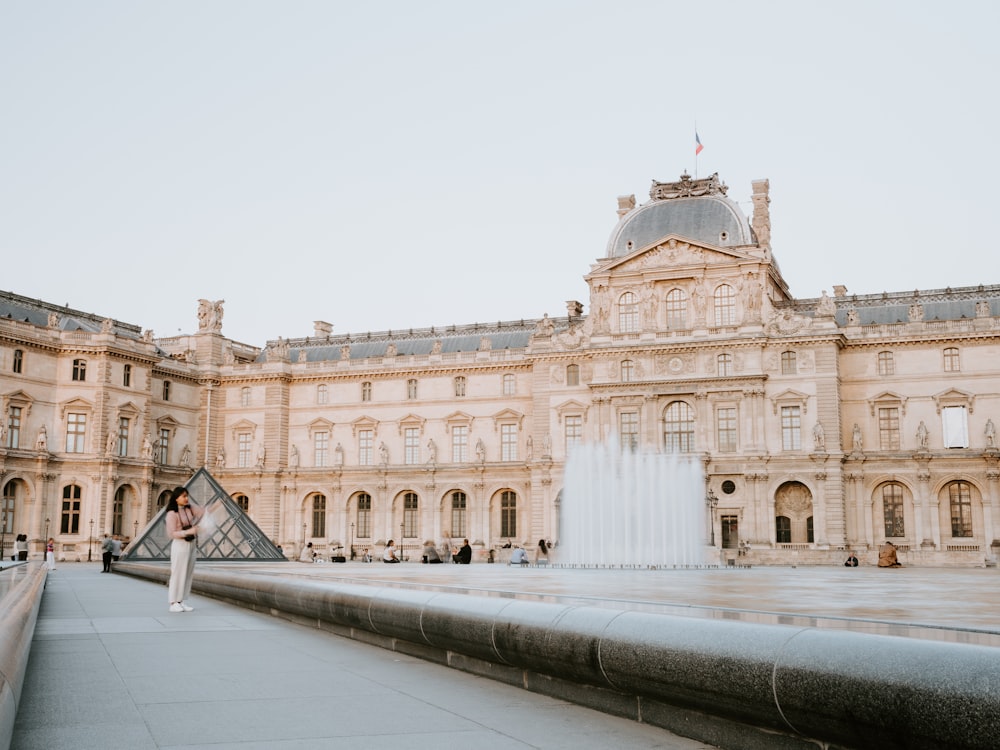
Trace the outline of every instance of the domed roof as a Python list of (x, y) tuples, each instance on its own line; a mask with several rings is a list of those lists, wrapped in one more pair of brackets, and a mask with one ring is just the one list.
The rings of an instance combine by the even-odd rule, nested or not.
[(679, 182), (661, 183), (654, 181), (650, 191), (650, 201), (624, 213), (609, 240), (606, 257), (623, 257), (639, 249), (651, 246), (669, 234), (718, 247), (734, 247), (758, 244), (748, 220), (735, 201), (725, 196), (727, 188), (716, 175), (696, 181), (684, 173)]

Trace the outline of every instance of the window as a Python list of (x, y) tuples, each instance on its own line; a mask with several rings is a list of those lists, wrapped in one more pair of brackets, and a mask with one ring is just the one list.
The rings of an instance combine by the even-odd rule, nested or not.
[(665, 300), (666, 310), (666, 324), (668, 329), (686, 329), (686, 321), (687, 295), (683, 290), (677, 289), (672, 289), (666, 296)]
[(404, 494), (403, 503), (403, 527), (402, 534), (403, 538), (416, 538), (418, 533), (418, 509), (419, 503), (417, 494), (412, 492), (408, 492)]
[(877, 371), (880, 376), (894, 375), (894, 359), (892, 351), (884, 351), (877, 354)]
[(468, 461), (468, 446), (469, 428), (465, 425), (457, 425), (452, 427), (452, 462), (457, 463), (462, 463)]
[(404, 431), (404, 463), (412, 465), (420, 463), (419, 428), (413, 427), (407, 427)]
[(567, 386), (578, 386), (580, 383), (580, 369), (578, 364), (569, 364), (566, 369), (566, 382)]
[(632, 382), (634, 379), (635, 369), (633, 360), (623, 360), (620, 365), (621, 378), (622, 382)]
[(735, 325), (736, 319), (736, 301), (735, 292), (732, 286), (726, 284), (722, 284), (714, 291), (714, 313), (716, 326), (728, 326)]
[(329, 454), (329, 432), (325, 431), (320, 431), (313, 434), (314, 466), (319, 467), (323, 467), (327, 466)]
[(972, 537), (972, 510), (970, 485), (963, 481), (956, 481), (948, 485), (950, 511), (951, 515), (952, 537)]
[(466, 394), (466, 378), (463, 376), (454, 377), (454, 395), (457, 397), (464, 397)]
[(885, 538), (905, 536), (904, 523), (903, 496), (902, 485), (893, 482), (882, 485), (882, 494), (884, 525)]
[(60, 534), (78, 534), (80, 527), (81, 497), (82, 492), (80, 486), (72, 484), (65, 486), (62, 495), (62, 507), (60, 523)]
[(357, 533), (358, 537), (363, 538), (370, 538), (371, 534), (371, 517), (372, 503), (371, 496), (366, 493), (360, 493), (357, 498), (357, 509), (356, 513)]
[(158, 447), (159, 457), (158, 462), (162, 465), (167, 465), (169, 458), (169, 452), (171, 436), (170, 430), (167, 428), (160, 428), (159, 433)]
[(249, 512), (249, 498), (244, 494), (235, 494), (232, 498), (237, 505), (245, 514)]
[(324, 538), (326, 535), (325, 527), (326, 515), (326, 496), (317, 493), (312, 496), (312, 538)]
[(639, 426), (638, 421), (639, 417), (638, 412), (630, 412), (621, 412), (619, 415), (619, 432), (620, 446), (622, 450), (637, 451), (639, 446)]
[(508, 396), (516, 395), (516, 379), (514, 375), (509, 373), (503, 375), (502, 382), (502, 387), (503, 395)]
[(500, 424), (501, 432), (501, 461), (516, 461), (518, 457), (518, 429), (516, 424)]
[(564, 432), (566, 453), (568, 454), (571, 448), (581, 444), (582, 440), (582, 428), (583, 420), (581, 415), (569, 415), (564, 418)]
[(157, 512), (163, 509), (167, 504), (169, 500), (171, 494), (171, 490), (166, 490), (158, 496), (156, 503), (156, 508)]
[(501, 493), (501, 515), (500, 519), (501, 533), (501, 537), (506, 538), (512, 538), (517, 536), (517, 502), (516, 493), (510, 490), (506, 490)]
[(789, 518), (785, 516), (776, 516), (776, 543), (791, 543), (791, 522)]
[(251, 405), (251, 391), (250, 387), (241, 387), (241, 397), (240, 402), (242, 407), (247, 407)]
[(13, 353), (13, 360), (12, 371), (16, 374), (21, 374), (23, 366), (23, 350), (19, 349), (15, 349)]
[(797, 406), (781, 406), (782, 450), (799, 450), (801, 446), (801, 407)]
[(82, 359), (73, 359), (72, 380), (75, 381), (86, 381), (86, 360)]
[(248, 432), (244, 433), (240, 433), (237, 437), (238, 451), (238, 467), (243, 468), (247, 468), (251, 466), (252, 462), (252, 435)]
[(21, 426), (21, 417), (22, 411), (21, 407), (10, 405), (7, 418), (7, 424), (6, 447), (13, 449), (19, 448), (19, 438)]
[(372, 429), (364, 429), (359, 431), (358, 436), (359, 460), (359, 465), (367, 466), (372, 465), (373, 457), (374, 437)]
[(84, 453), (87, 415), (79, 413), (67, 413), (66, 448), (66, 453)]
[(721, 452), (735, 452), (737, 449), (737, 411), (735, 407), (725, 407), (716, 409), (718, 450)]
[(665, 412), (664, 425), (664, 448), (668, 453), (689, 452), (694, 451), (694, 411), (688, 403), (681, 401), (676, 401), (669, 404)]
[(5, 535), (13, 533), (15, 526), (16, 480), (7, 482), (4, 486), (2, 498), (0, 501), (0, 530)]
[(638, 302), (635, 294), (631, 292), (625, 292), (619, 299), (619, 332), (623, 333), (638, 332)]
[(717, 365), (718, 375), (721, 377), (727, 377), (732, 375), (733, 367), (733, 359), (731, 354), (725, 353), (717, 356)]
[(413, 400), (418, 398), (418, 392), (417, 385), (418, 381), (415, 379), (409, 379), (407, 382), (407, 399)]
[(319, 384), (317, 387), (317, 404), (322, 405), (326, 405), (328, 402), (328, 388), (327, 384)]
[(123, 368), (123, 387), (131, 387), (132, 364), (125, 364)]
[(124, 486), (118, 488), (115, 493), (113, 500), (112, 515), (112, 526), (111, 533), (120, 535), (123, 534), (123, 520), (126, 495), (126, 489)]
[(899, 411), (898, 407), (880, 407), (878, 410), (880, 445), (880, 450), (898, 450), (900, 447), (900, 434)]
[(118, 457), (124, 457), (128, 456), (130, 426), (130, 422), (129, 418), (121, 417), (119, 419), (118, 431), (117, 452)]
[(171, 382), (167, 380), (164, 380), (162, 388), (162, 401), (170, 401)]
[(793, 375), (797, 373), (797, 361), (796, 352), (792, 351), (785, 351), (781, 353), (781, 373), (787, 375)]
[(952, 347), (944, 349), (943, 356), (944, 372), (960, 372), (960, 364), (959, 349)]
[(364, 402), (370, 402), (372, 399), (372, 384), (369, 380), (361, 383), (361, 400)]
[(944, 445), (947, 448), (968, 448), (968, 433), (967, 414), (965, 406), (952, 406), (941, 408)]
[(464, 492), (456, 491), (451, 494), (451, 537), (464, 537), (466, 533), (466, 521), (467, 497)]
[(736, 549), (739, 547), (738, 516), (732, 515), (722, 515), (720, 521), (722, 540), (722, 547), (725, 549)]

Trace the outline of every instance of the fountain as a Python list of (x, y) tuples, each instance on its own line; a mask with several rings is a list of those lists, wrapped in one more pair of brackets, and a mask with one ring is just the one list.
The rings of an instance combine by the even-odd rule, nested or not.
[(694, 567), (706, 565), (709, 558), (706, 535), (706, 516), (705, 487), (701, 463), (694, 458), (675, 454), (659, 454), (624, 451), (613, 441), (576, 446), (568, 456), (561, 507), (561, 532), (556, 558), (560, 565), (595, 567)]

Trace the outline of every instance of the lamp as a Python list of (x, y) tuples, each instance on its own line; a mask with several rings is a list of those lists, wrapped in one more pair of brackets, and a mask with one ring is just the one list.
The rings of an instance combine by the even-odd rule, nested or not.
[(355, 523), (353, 522), (350, 524), (351, 532), (349, 544), (349, 551), (350, 558), (352, 561), (355, 557), (355, 554), (353, 546), (354, 537)]
[(709, 506), (711, 515), (711, 526), (710, 545), (714, 547), (715, 545), (715, 539), (714, 528), (716, 511), (719, 501), (713, 490), (709, 488), (706, 499), (706, 504)]
[(403, 537), (405, 526), (405, 522), (400, 523), (400, 532), (399, 555), (401, 562), (404, 558), (403, 551)]
[(46, 543), (49, 537), (49, 531), (50, 519), (46, 517), (45, 522), (45, 533), (43, 542), (44, 540)]
[(92, 561), (93, 534), (94, 521), (92, 518), (89, 522), (90, 528), (89, 538), (88, 543), (88, 562)]

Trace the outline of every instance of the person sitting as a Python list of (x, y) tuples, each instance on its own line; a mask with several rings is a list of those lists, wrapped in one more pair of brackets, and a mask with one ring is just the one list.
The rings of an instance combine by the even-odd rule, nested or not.
[(853, 552), (854, 551), (850, 551), (844, 565), (848, 567), (858, 567), (859, 563), (858, 559)]
[(313, 549), (313, 545), (310, 541), (302, 550), (300, 556), (299, 561), (306, 562), (313, 562), (316, 555), (315, 551)]
[(429, 564), (440, 564), (442, 561), (440, 556), (437, 550), (431, 541), (427, 540), (422, 553), (422, 562)]
[(401, 562), (397, 555), (394, 540), (390, 539), (387, 543), (383, 553), (383, 563), (399, 563)]
[(536, 550), (535, 561), (536, 565), (547, 565), (548, 563), (549, 552), (550, 548), (545, 539), (540, 539)]
[(528, 556), (525, 550), (519, 545), (516, 544), (511, 554), (510, 563), (512, 565), (518, 565), (525, 566), (529, 564)]
[(885, 545), (881, 548), (879, 554), (878, 567), (882, 568), (893, 567), (901, 567), (901, 564), (898, 560), (896, 547), (891, 541), (886, 541)]
[(457, 564), (470, 564), (472, 557), (472, 550), (470, 545), (468, 539), (465, 539), (462, 547), (453, 553), (453, 562)]

